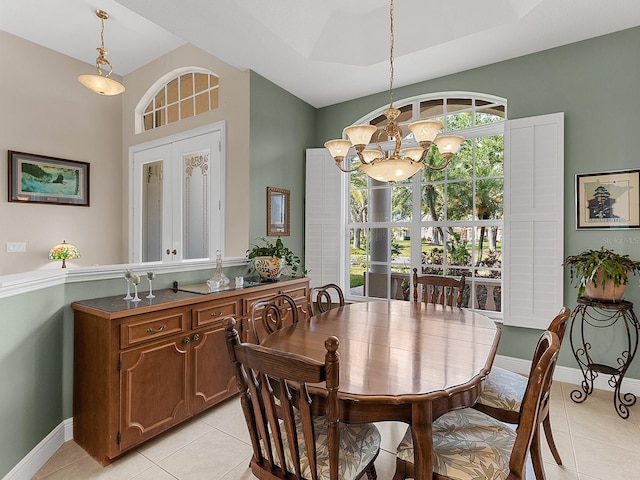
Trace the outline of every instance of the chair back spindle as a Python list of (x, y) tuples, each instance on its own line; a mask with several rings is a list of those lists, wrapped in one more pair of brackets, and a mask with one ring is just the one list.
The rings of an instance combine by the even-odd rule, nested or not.
[(421, 275), (417, 275), (417, 268), (413, 268), (413, 293), (414, 301), (418, 301), (419, 297), (419, 290), (422, 290), (422, 301), (429, 303), (453, 306), (455, 300), (456, 307), (462, 307), (463, 295), (465, 284), (465, 276), (459, 277), (427, 274)]

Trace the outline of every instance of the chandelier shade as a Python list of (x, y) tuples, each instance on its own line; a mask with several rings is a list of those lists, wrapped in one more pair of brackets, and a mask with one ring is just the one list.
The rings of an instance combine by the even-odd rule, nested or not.
[[(347, 139), (328, 140), (325, 144), (340, 171), (347, 172), (361, 171), (373, 179), (383, 182), (392, 182), (406, 180), (425, 167), (435, 170), (441, 170), (447, 167), (465, 139), (459, 135), (438, 135), (443, 127), (442, 123), (433, 119), (419, 120), (408, 125), (417, 146), (402, 149), (403, 133), (396, 121), (401, 112), (393, 106), (394, 57), (393, 0), (390, 0), (390, 106), (383, 112), (388, 122), (380, 130), (374, 125), (369, 124), (351, 125), (343, 129), (343, 134)], [(385, 153), (376, 138), (377, 149), (367, 149), (374, 135), (396, 141), (393, 152)], [(445, 161), (437, 167), (426, 162), (428, 152), (434, 143)], [(352, 168), (344, 162), (353, 148), (359, 162)]]
[(109, 18), (108, 13), (102, 10), (97, 10), (96, 15), (101, 21), (101, 46), (96, 48), (99, 54), (96, 60), (97, 74), (85, 74), (78, 76), (78, 81), (87, 88), (97, 94), (108, 96), (117, 95), (125, 91), (125, 87), (120, 83), (110, 78), (112, 71), (112, 67), (110, 63), (105, 57), (108, 52), (104, 46), (104, 21)]

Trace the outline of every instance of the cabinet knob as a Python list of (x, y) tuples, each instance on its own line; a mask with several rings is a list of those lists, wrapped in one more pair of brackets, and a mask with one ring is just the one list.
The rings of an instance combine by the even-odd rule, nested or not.
[(183, 339), (183, 344), (187, 344), (190, 343), (190, 339), (191, 338), (187, 337)]
[(194, 341), (198, 341), (200, 338), (200, 334), (195, 334), (192, 339)]
[(172, 250), (168, 249), (166, 250), (166, 254), (171, 254), (175, 255), (177, 254), (177, 250), (175, 249)]

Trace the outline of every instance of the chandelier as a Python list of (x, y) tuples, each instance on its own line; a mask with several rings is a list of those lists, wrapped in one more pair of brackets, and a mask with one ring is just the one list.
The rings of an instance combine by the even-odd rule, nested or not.
[[(78, 76), (78, 79), (84, 86), (92, 91), (101, 95), (117, 95), (124, 92), (125, 88), (122, 84), (110, 78), (112, 71), (112, 67), (110, 63), (104, 56), (109, 52), (104, 47), (104, 21), (109, 18), (108, 13), (102, 10), (96, 10), (96, 16), (101, 19), (101, 46), (96, 48), (99, 54), (96, 60), (97, 74), (87, 74)], [(103, 71), (104, 66), (108, 67), (108, 71)]]
[[(416, 121), (407, 125), (419, 146), (402, 149), (402, 132), (396, 121), (401, 111), (393, 107), (394, 53), (393, 0), (390, 0), (390, 106), (383, 113), (388, 122), (379, 132), (376, 126), (368, 124), (354, 125), (344, 128), (343, 133), (349, 140), (340, 139), (328, 141), (324, 144), (334, 159), (338, 168), (345, 173), (361, 171), (373, 179), (383, 182), (391, 182), (404, 180), (412, 176), (426, 166), (434, 170), (441, 170), (447, 167), (451, 159), (458, 151), (465, 138), (459, 135), (437, 135), (444, 125), (440, 122), (432, 119)], [(373, 136), (378, 131), (377, 139), (384, 134), (387, 138), (396, 140), (393, 152), (385, 153), (382, 149), (378, 140), (376, 140), (377, 149), (366, 149)], [(428, 152), (432, 144), (436, 145), (444, 161), (441, 165), (435, 166), (426, 162)], [(352, 169), (343, 167), (343, 162), (353, 146), (360, 163)]]

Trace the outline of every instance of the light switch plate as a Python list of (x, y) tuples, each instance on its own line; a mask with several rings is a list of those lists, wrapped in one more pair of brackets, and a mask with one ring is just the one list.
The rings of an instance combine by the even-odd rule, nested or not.
[(19, 253), (26, 252), (26, 242), (7, 242), (6, 245), (6, 252), (9, 253)]

